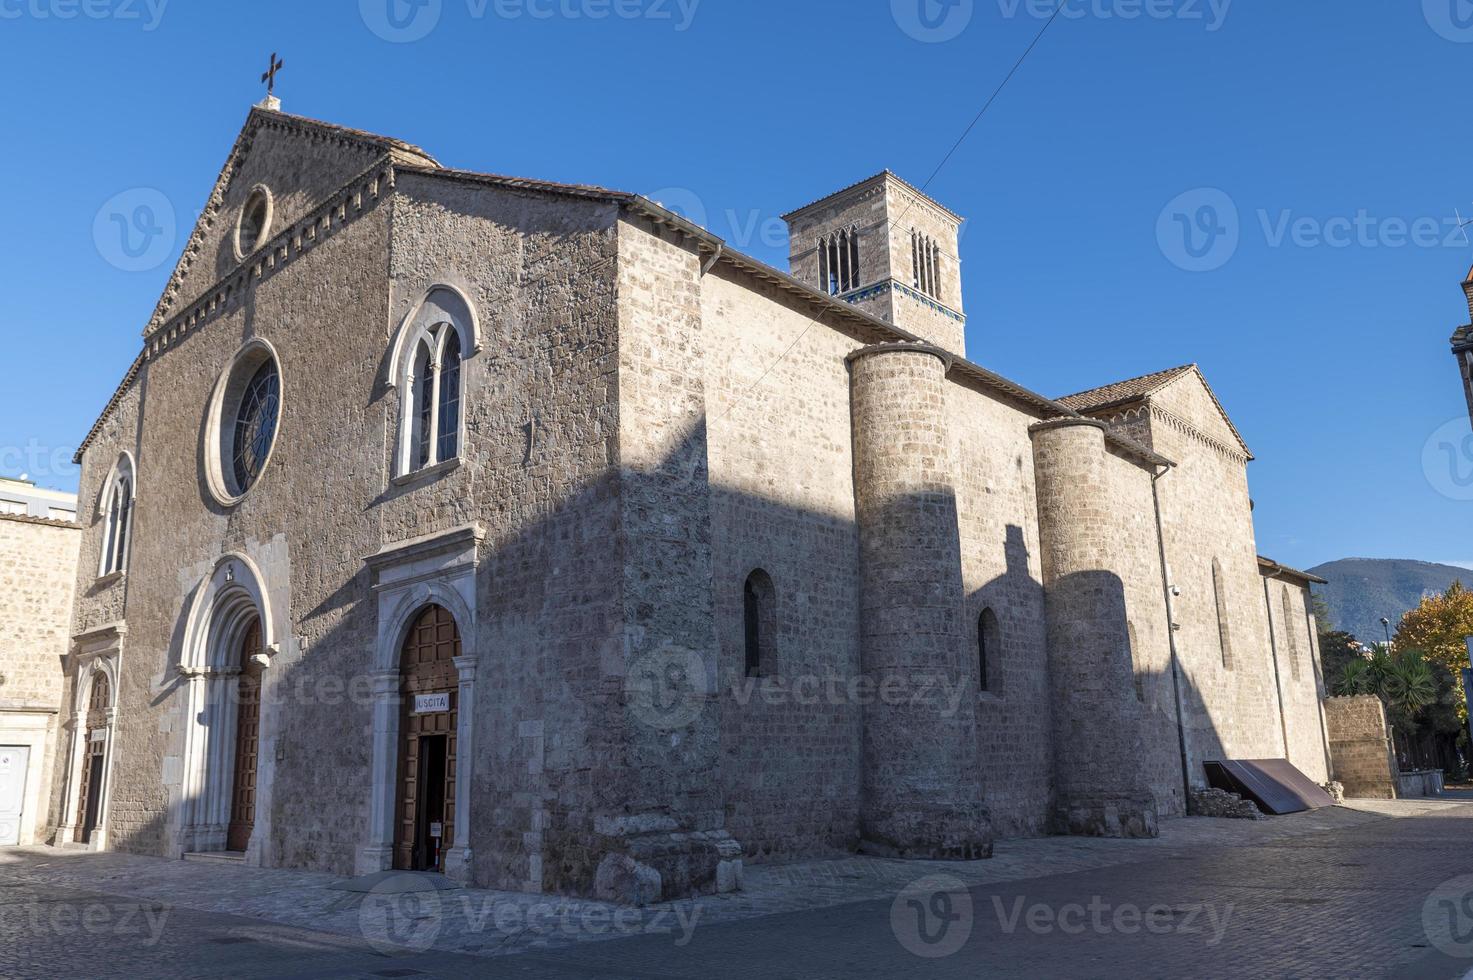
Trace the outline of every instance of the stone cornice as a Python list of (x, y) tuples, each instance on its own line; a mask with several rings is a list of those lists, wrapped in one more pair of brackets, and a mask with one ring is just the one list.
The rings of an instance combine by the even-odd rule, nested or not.
[(138, 374), (145, 362), (158, 357), (193, 331), (241, 305), (251, 286), (271, 277), (363, 215), (371, 212), (395, 185), (394, 167), (386, 156), (331, 194), (327, 199), (253, 253), (249, 259), (174, 316), (146, 332), (144, 347), (73, 457), (77, 464)]
[(1149, 401), (1112, 414), (1106, 419), (1112, 424), (1123, 424), (1148, 416), (1164, 424), (1225, 457), (1245, 465), (1251, 460), (1250, 456), (1208, 435), (1187, 420)]

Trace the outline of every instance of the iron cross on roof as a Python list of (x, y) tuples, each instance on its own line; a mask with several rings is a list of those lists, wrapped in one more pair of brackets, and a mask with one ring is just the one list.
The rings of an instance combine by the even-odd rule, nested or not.
[(277, 53), (273, 52), (270, 57), (268, 64), (268, 71), (261, 76), (261, 82), (268, 84), (268, 96), (274, 95), (274, 83), (277, 72), (284, 67), (284, 61), (278, 60)]

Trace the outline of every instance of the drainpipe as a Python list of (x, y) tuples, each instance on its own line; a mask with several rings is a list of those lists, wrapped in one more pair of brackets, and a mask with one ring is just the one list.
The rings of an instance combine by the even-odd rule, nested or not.
[(1175, 636), (1178, 627), (1174, 610), (1174, 587), (1170, 581), (1158, 484), (1159, 479), (1171, 470), (1168, 464), (1152, 474), (1152, 484), (1153, 504), (1167, 620), (1173, 695), (1177, 714), (1176, 723), (1184, 793), (1183, 801), (1184, 813), (1189, 811), (1191, 792), (1190, 765), (1185, 732), (1180, 661)]

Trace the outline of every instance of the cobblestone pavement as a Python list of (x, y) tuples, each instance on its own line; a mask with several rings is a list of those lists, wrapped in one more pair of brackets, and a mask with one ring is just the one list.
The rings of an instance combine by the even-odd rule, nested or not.
[(11, 977), (96, 976), (519, 976), (532, 977), (1147, 976), (1464, 976), (1473, 961), (1473, 804), (1445, 801), (1370, 803), (1256, 822), (1193, 819), (1169, 821), (1155, 842), (1056, 838), (1001, 842), (994, 860), (968, 863), (902, 862), (857, 857), (749, 869), (743, 893), (639, 910), (551, 897), (476, 890), (364, 895), (332, 890), (332, 876), (37, 848), (0, 851), (0, 975)]

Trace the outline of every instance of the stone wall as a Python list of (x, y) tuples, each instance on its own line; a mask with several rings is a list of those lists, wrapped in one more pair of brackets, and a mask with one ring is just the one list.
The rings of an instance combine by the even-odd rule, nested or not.
[[(1194, 371), (1152, 398), (1150, 407), (1141, 409), (1150, 447), (1176, 463), (1157, 483), (1169, 581), (1181, 591), (1172, 601), (1176, 648), (1181, 667), (1180, 694), (1186, 721), (1188, 766), (1192, 786), (1206, 786), (1204, 761), (1228, 758), (1273, 758), (1285, 756), (1274, 681), (1273, 652), (1259, 573), (1246, 470), (1246, 458)], [(1214, 564), (1222, 593), (1221, 616), (1214, 586)]]
[(1274, 650), (1276, 655), (1279, 690), (1283, 708), (1282, 730), (1287, 749), (1284, 757), (1318, 784), (1331, 779), (1328, 768), (1326, 736), (1321, 709), (1324, 687), (1309, 592), (1306, 584), (1292, 580), (1264, 578), (1266, 608), (1271, 624)]
[[(717, 684), (721, 697), (721, 770), (729, 829), (755, 861), (848, 851), (857, 843), (860, 771), (860, 704), (849, 694), (858, 670), (858, 546), (854, 518), (853, 459), (847, 355), (860, 343), (839, 330), (812, 327), (812, 313), (776, 290), (733, 277), (729, 269), (718, 265), (702, 279), (702, 330), (708, 464), (711, 485), (712, 585), (717, 637)], [(743, 586), (757, 568), (767, 573), (774, 585), (776, 610), (775, 667), (766, 677), (744, 677)]]
[(32, 706), (54, 711), (60, 708), (63, 688), (62, 660), (67, 650), (81, 531), (75, 524), (0, 514), (0, 636), (4, 637), (0, 658), (0, 710)]
[(64, 666), (73, 611), (73, 593), (81, 531), (72, 523), (0, 514), (0, 639), (0, 747), (25, 747), (27, 755), (17, 839), (25, 845), (47, 837), (49, 801), (55, 780), (53, 758), (64, 738)]
[(1328, 728), (1335, 780), (1342, 782), (1346, 797), (1391, 799), (1396, 797), (1397, 770), (1382, 702), (1375, 695), (1353, 697), (1335, 697), (1324, 700), (1325, 717)]

